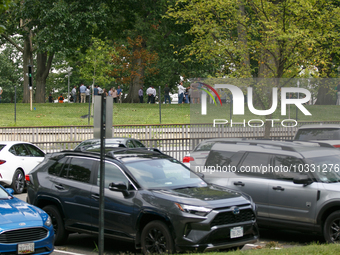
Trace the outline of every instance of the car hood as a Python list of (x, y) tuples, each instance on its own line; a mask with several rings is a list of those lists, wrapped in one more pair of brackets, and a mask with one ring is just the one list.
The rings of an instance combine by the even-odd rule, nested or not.
[(0, 220), (1, 224), (0, 227), (0, 231), (3, 230), (4, 224), (16, 224), (21, 227), (24, 226), (26, 227), (32, 224), (37, 225), (37, 221), (42, 222), (42, 216), (40, 213), (39, 209), (34, 206), (28, 204), (16, 198), (6, 200), (0, 200)]
[(195, 205), (200, 206), (204, 206), (213, 208), (218, 207), (226, 207), (230, 204), (235, 205), (244, 204), (248, 204), (250, 201), (245, 198), (241, 193), (221, 187), (214, 185), (210, 185), (206, 187), (193, 187), (183, 188), (172, 190), (166, 190), (168, 189), (160, 190), (154, 190), (153, 192), (154, 196), (160, 198), (170, 200), (176, 202)]

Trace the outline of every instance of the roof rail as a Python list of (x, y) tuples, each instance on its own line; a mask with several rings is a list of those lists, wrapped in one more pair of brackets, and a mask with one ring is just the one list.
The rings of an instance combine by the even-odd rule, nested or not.
[(115, 153), (120, 152), (127, 151), (142, 150), (146, 150), (156, 152), (160, 154), (165, 154), (158, 149), (156, 148), (139, 147), (137, 148), (128, 148), (124, 147), (126, 148), (121, 148), (118, 150), (112, 150), (106, 153), (106, 156), (111, 156), (109, 157), (115, 158)]

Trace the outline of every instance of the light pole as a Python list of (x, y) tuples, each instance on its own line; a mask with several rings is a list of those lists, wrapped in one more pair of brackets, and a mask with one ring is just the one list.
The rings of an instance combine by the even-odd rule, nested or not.
[(70, 103), (69, 94), (70, 96), (70, 75), (72, 74), (71, 69), (72, 71), (72, 67), (69, 66), (67, 69), (68, 75), (68, 92), (67, 96), (68, 100), (68, 103)]

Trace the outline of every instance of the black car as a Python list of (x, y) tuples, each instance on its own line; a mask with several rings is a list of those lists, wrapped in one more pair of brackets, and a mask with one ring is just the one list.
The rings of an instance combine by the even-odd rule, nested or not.
[[(184, 250), (195, 250), (202, 251), (214, 249), (225, 249), (233, 247), (241, 247), (247, 243), (255, 243), (259, 236), (256, 221), (256, 206), (248, 195), (215, 185), (210, 185), (175, 159), (156, 150), (143, 148), (134, 149), (124, 148), (117, 148), (106, 153), (105, 162), (105, 235), (112, 238), (131, 241), (145, 253), (157, 253), (172, 252)], [(55, 245), (64, 244), (70, 232), (97, 234), (99, 226), (99, 209), (100, 157), (98, 153), (90, 152), (65, 151), (47, 155), (44, 161), (27, 176), (28, 202), (42, 208), (51, 216), (54, 226), (56, 236)]]
[[(105, 141), (105, 146), (108, 147), (118, 147), (137, 148), (144, 148), (145, 146), (143, 143), (138, 140), (133, 138), (118, 137), (114, 137), (112, 138), (106, 138)], [(100, 146), (100, 139), (89, 139), (82, 142), (78, 145), (76, 146), (75, 151), (85, 151), (89, 149), (96, 148)]]

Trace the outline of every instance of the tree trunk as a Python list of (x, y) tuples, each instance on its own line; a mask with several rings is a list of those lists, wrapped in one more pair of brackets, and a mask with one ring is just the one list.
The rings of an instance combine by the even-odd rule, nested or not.
[(241, 17), (241, 22), (239, 22), (237, 26), (238, 38), (239, 44), (238, 42), (238, 47), (241, 53), (242, 63), (243, 65), (239, 68), (244, 69), (244, 73), (245, 77), (251, 77), (250, 59), (248, 47), (247, 42), (247, 32), (245, 26), (244, 28), (245, 23), (245, 19), (247, 18), (244, 5), (243, 0), (239, 0), (239, 13)]
[(35, 103), (45, 103), (46, 95), (46, 80), (48, 76), (51, 66), (53, 58), (53, 54), (52, 53), (49, 57), (46, 52), (42, 53), (37, 53), (37, 63), (36, 82)]
[(141, 47), (134, 46), (133, 49), (133, 54), (134, 56), (138, 56), (138, 58), (134, 59), (134, 60), (132, 64), (132, 72), (133, 76), (131, 80), (128, 94), (127, 98), (124, 99), (124, 102), (131, 103), (139, 103), (139, 99), (138, 92), (140, 88), (144, 85), (144, 72), (145, 68), (142, 62), (142, 59), (140, 51), (141, 51)]

